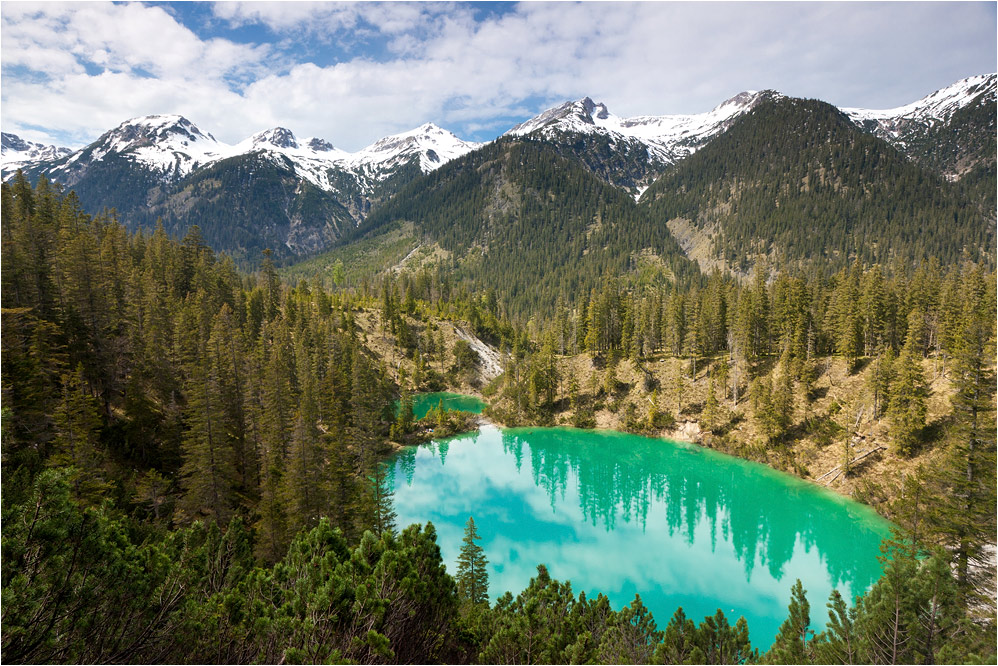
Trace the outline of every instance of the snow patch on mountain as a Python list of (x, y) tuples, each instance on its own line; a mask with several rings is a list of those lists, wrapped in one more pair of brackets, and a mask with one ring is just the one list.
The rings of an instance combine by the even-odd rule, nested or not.
[(18, 169), (40, 162), (59, 159), (72, 153), (72, 149), (27, 141), (14, 134), (4, 132), (0, 134), (0, 164), (4, 173), (14, 172)]
[(340, 171), (352, 175), (361, 191), (369, 191), (379, 182), (390, 176), (397, 168), (415, 161), (422, 172), (426, 173), (483, 145), (464, 141), (450, 132), (430, 123), (409, 131), (386, 137), (357, 152), (352, 153), (338, 149), (325, 139), (313, 137), (300, 142), (291, 130), (277, 127), (260, 132), (234, 145), (222, 143), (180, 115), (151, 115), (132, 119), (105, 133), (97, 141), (78, 151), (29, 144), (12, 135), (4, 134), (3, 171), (5, 179), (32, 154), (34, 162), (58, 160), (52, 167), (52, 174), (67, 176), (111, 155), (121, 155), (158, 174), (165, 181), (182, 178), (197, 170), (227, 159), (244, 155), (258, 154), (283, 166), (289, 165), (299, 177), (326, 191), (336, 189), (331, 176)]
[(485, 144), (463, 141), (450, 132), (439, 127), (432, 123), (427, 123), (415, 129), (383, 138), (352, 155), (343, 162), (345, 166), (362, 169), (369, 172), (392, 169), (418, 156), (421, 172), (427, 173), (458, 157), (463, 156)]
[(925, 130), (937, 124), (948, 122), (955, 112), (984, 99), (994, 105), (998, 83), (998, 74), (993, 73), (965, 78), (909, 104), (890, 109), (876, 110), (857, 108), (841, 108), (843, 112), (857, 125), (903, 148), (912, 134)]
[(995, 96), (998, 74), (988, 74), (965, 78), (945, 88), (936, 91), (912, 103), (891, 109), (876, 110), (857, 108), (842, 108), (841, 110), (858, 124), (866, 120), (883, 121), (891, 121), (903, 118), (936, 121), (946, 121), (958, 110), (977, 100), (982, 95)]
[(739, 116), (747, 112), (763, 99), (779, 97), (779, 93), (771, 91), (747, 91), (729, 99), (706, 113), (621, 118), (609, 112), (605, 104), (595, 102), (589, 97), (564, 103), (510, 129), (505, 135), (520, 136), (536, 134), (547, 139), (556, 139), (558, 134), (602, 134), (614, 141), (629, 143), (637, 142), (646, 146), (650, 158), (665, 164), (671, 164), (689, 155), (716, 135), (724, 131)]

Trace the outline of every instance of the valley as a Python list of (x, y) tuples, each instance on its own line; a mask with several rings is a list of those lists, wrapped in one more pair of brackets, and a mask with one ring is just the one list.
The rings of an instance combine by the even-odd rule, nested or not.
[[(979, 662), (994, 656), (996, 240), (995, 74), (970, 77), (895, 110), (848, 109), (770, 91), (740, 93), (702, 114), (619, 117), (589, 97), (555, 106), (486, 143), (469, 142), (429, 122), (350, 153), (277, 126), (229, 146), (178, 114), (128, 120), (78, 151), (32, 143), (5, 132), (2, 182), (4, 662), (709, 663)], [(441, 392), (472, 397), (482, 416), (437, 409), (420, 398)]]

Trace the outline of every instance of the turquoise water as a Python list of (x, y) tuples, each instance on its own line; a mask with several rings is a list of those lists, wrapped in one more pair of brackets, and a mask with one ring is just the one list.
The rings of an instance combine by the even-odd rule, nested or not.
[(422, 393), (412, 395), (414, 415), (416, 419), (423, 418), (429, 410), (436, 407), (438, 403), (442, 402), (445, 408), (452, 411), (463, 411), (480, 414), (486, 406), (484, 402), (474, 396), (444, 392)]
[(812, 627), (819, 628), (827, 618), (825, 602), (834, 587), (848, 600), (865, 591), (880, 576), (879, 543), (889, 532), (889, 524), (867, 507), (770, 468), (691, 445), (613, 432), (552, 428), (500, 429), (487, 425), (479, 431), (403, 451), (396, 458), (393, 478), (399, 525), (433, 521), (447, 569), (453, 573), (467, 517), (473, 515), (489, 562), (490, 592), (493, 600), (509, 589), (514, 595), (525, 588), (540, 562), (546, 565), (554, 578), (571, 580), (575, 592), (606, 593), (615, 609), (628, 604), (638, 592), (663, 630), (678, 605), (697, 622), (721, 608), (733, 623), (742, 614), (747, 618), (754, 646), (767, 649), (785, 618), (792, 584), (800, 577), (811, 605)]

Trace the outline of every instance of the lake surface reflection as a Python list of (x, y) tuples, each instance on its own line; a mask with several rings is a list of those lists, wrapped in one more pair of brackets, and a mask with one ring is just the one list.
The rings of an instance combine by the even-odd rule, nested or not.
[(613, 432), (552, 428), (501, 429), (487, 425), (477, 432), (401, 451), (394, 467), (395, 504), (400, 526), (432, 520), (447, 568), (453, 573), (468, 515), (474, 516), (490, 566), (490, 592), (493, 600), (507, 590), (515, 594), (524, 589), (542, 562), (554, 578), (571, 581), (576, 592), (606, 593), (615, 609), (628, 604), (638, 592), (663, 630), (678, 605), (697, 622), (721, 608), (732, 623), (743, 614), (748, 621), (754, 646), (767, 649), (785, 618), (792, 584), (800, 577), (811, 601), (812, 626), (821, 626), (827, 617), (825, 602), (834, 587), (848, 599), (865, 591), (880, 575), (879, 542), (889, 534), (889, 524), (867, 507), (766, 467), (691, 445)]

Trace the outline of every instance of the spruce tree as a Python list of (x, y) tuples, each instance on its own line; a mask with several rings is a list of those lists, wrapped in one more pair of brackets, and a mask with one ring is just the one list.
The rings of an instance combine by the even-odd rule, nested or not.
[(473, 606), (488, 605), (488, 573), (486, 568), (488, 563), (482, 547), (475, 542), (480, 540), (473, 517), (469, 517), (466, 525), (465, 532), (459, 556), (456, 577), (459, 597), (465, 602)]
[(69, 478), (75, 497), (98, 504), (110, 487), (106, 479), (105, 460), (106, 456), (99, 436), (101, 423), (96, 402), (87, 391), (84, 383), (82, 366), (78, 366), (74, 372), (66, 374), (63, 378), (62, 398), (53, 417), (56, 435), (54, 440), (55, 448), (47, 463), (51, 466), (65, 466), (74, 469)]
[(374, 511), (373, 520), (373, 531), (380, 537), (388, 533), (394, 534), (397, 528), (396, 523), (397, 514), (394, 510), (392, 483), (389, 473), (392, 468), (385, 462), (375, 462), (369, 480), (372, 499), (371, 503)]
[(926, 387), (921, 364), (921, 355), (916, 351), (917, 335), (911, 330), (904, 347), (894, 366), (895, 376), (891, 386), (890, 397), (887, 414), (891, 427), (891, 440), (893, 452), (902, 455), (910, 455), (918, 442), (925, 424), (926, 412)]
[(827, 603), (829, 619), (823, 632), (815, 637), (814, 643), (815, 649), (815, 662), (825, 664), (851, 664), (858, 663), (858, 638), (856, 632), (856, 607), (850, 608), (838, 590), (833, 590)]
[(228, 522), (234, 508), (234, 489), (235, 471), (233, 450), (228, 441), (229, 432), (223, 402), (218, 366), (212, 362), (207, 347), (207, 341), (201, 341), (190, 358), (186, 385), (187, 405), (185, 412), (186, 429), (182, 442), (183, 465), (181, 469), (181, 486), (184, 492), (179, 505), (182, 521), (193, 521), (205, 513), (221, 524)]

